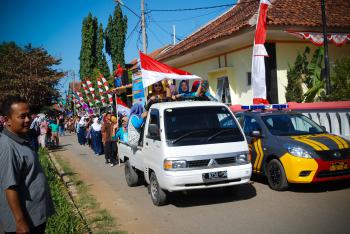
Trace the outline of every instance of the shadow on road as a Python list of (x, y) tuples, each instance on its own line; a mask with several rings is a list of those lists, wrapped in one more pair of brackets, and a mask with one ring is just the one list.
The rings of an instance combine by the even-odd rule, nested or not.
[(169, 194), (169, 198), (168, 203), (169, 205), (173, 205), (177, 207), (191, 207), (196, 206), (209, 205), (221, 203), (235, 202), (237, 201), (250, 199), (256, 196), (256, 189), (250, 184), (244, 184), (246, 185), (235, 186), (223, 188), (217, 188), (202, 190), (196, 190), (190, 191), (183, 193), (178, 192)]
[[(334, 191), (348, 189), (350, 188), (350, 180), (341, 180), (339, 181), (335, 181), (318, 183), (306, 184), (290, 184), (289, 190), (287, 190), (291, 192), (302, 193), (320, 193), (330, 191)], [(253, 175), (251, 178), (252, 181), (258, 183), (264, 184), (264, 185), (268, 186), (267, 180), (266, 177), (258, 175)]]

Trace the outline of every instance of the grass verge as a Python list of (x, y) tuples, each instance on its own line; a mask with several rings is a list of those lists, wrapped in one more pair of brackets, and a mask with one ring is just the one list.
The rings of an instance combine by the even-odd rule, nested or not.
[(55, 170), (51, 164), (48, 158), (48, 153), (44, 150), (40, 150), (39, 155), (39, 159), (47, 177), (49, 186), (51, 191), (51, 195), (55, 206), (56, 214), (48, 219), (46, 229), (46, 233), (87, 233), (88, 231), (79, 215), (71, 202), (68, 194), (63, 183), (60, 179)]
[(69, 177), (71, 181), (75, 186), (77, 191), (77, 195), (74, 199), (80, 210), (83, 213), (86, 220), (93, 233), (104, 233), (108, 234), (121, 233), (125, 233), (127, 232), (114, 231), (116, 226), (114, 218), (109, 214), (107, 210), (101, 208), (99, 204), (89, 191), (89, 186), (81, 180), (78, 175), (73, 170), (67, 162), (63, 160), (59, 155), (55, 155), (56, 160), (63, 170)]

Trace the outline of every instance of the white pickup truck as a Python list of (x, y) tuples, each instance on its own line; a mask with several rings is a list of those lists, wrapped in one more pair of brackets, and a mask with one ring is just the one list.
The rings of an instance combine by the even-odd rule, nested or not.
[(125, 173), (126, 181), (129, 186), (135, 186), (145, 181), (149, 185), (149, 189), (153, 203), (158, 206), (163, 205), (166, 201), (167, 192), (220, 187), (244, 184), (249, 182), (252, 172), (252, 167), (247, 142), (240, 126), (232, 113), (226, 105), (217, 102), (207, 101), (182, 101), (180, 102), (167, 102), (153, 104), (150, 109), (142, 132), (139, 146), (133, 148), (124, 143), (118, 143), (118, 152), (120, 157), (125, 163)]

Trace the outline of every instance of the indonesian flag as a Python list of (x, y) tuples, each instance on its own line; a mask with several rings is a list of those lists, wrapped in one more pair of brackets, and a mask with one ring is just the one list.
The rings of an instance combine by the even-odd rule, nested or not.
[(266, 89), (265, 66), (265, 62), (264, 60), (268, 55), (264, 45), (266, 38), (266, 17), (269, 4), (270, 4), (268, 0), (260, 0), (259, 12), (256, 26), (256, 30), (255, 34), (252, 61), (252, 75), (251, 73), (252, 78), (253, 98), (253, 104), (268, 104), (268, 101), (266, 99)]
[(164, 79), (164, 78), (173, 79), (183, 80), (184, 79), (201, 79), (201, 78), (186, 71), (171, 67), (165, 64), (159, 62), (146, 55), (141, 52), (140, 52), (141, 74), (142, 72), (143, 87), (145, 88), (155, 83)]
[(123, 116), (129, 116), (130, 114), (130, 109), (118, 96), (117, 99), (117, 110), (118, 114), (122, 115)]

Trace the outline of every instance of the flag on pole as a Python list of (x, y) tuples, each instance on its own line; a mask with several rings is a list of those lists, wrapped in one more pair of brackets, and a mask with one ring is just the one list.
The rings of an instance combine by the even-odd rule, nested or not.
[(155, 83), (164, 79), (164, 78), (173, 79), (183, 80), (184, 79), (200, 79), (200, 77), (192, 74), (186, 71), (171, 67), (165, 64), (159, 62), (146, 55), (141, 52), (140, 52), (141, 74), (142, 72), (143, 87), (145, 88)]
[(118, 96), (117, 98), (117, 104), (116, 102), (117, 107), (118, 108), (116, 108), (119, 115), (125, 116), (129, 116), (130, 114), (130, 109)]
[(252, 61), (252, 75), (251, 73), (252, 78), (253, 100), (253, 104), (268, 104), (266, 97), (266, 87), (265, 66), (265, 62), (264, 60), (268, 55), (264, 45), (266, 38), (266, 17), (269, 4), (270, 4), (268, 0), (260, 0), (260, 3), (255, 35), (254, 42)]

